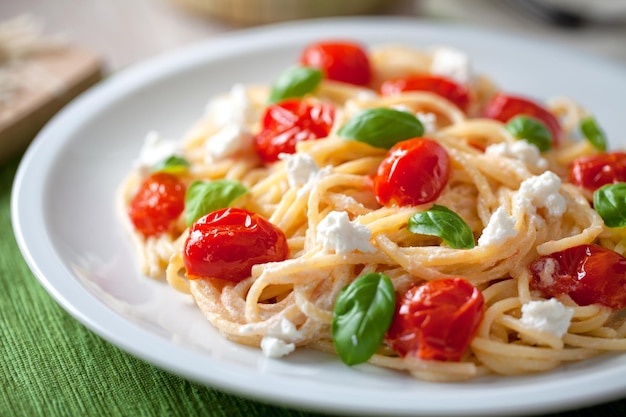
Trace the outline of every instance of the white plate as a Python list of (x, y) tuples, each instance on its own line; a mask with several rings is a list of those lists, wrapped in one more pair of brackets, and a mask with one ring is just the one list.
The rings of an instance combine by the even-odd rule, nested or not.
[(179, 137), (202, 112), (208, 98), (240, 82), (270, 82), (283, 69), (295, 61), (304, 43), (321, 38), (353, 38), (373, 45), (392, 42), (424, 47), (451, 45), (469, 52), (477, 71), (489, 73), (504, 90), (545, 98), (566, 93), (594, 111), (612, 140), (626, 139), (623, 95), (626, 90), (625, 68), (553, 46), (472, 28), (428, 23), (410, 19), (334, 19), (281, 25), (238, 32), (157, 58), (111, 77), (64, 109), (38, 136), (21, 163), (14, 185), (12, 204), (13, 225), (21, 249), (32, 270), (50, 294), (72, 315), (102, 337), (134, 355), (184, 377), (248, 397), (279, 404), (340, 413), (396, 415), (495, 415), (533, 413), (567, 409), (626, 396), (626, 355), (607, 355), (539, 375), (503, 378), (489, 377), (465, 383), (435, 384), (416, 381), (404, 375), (367, 366), (345, 367), (333, 356), (302, 350), (282, 360), (267, 359), (255, 350), (223, 341), (187, 298), (162, 284), (136, 274), (135, 258), (114, 214), (114, 192), (140, 149), (145, 134), (154, 128), (170, 138)]

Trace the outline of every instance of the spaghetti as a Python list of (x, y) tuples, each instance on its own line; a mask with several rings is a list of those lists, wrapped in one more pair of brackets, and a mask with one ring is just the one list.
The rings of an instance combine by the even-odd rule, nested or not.
[[(578, 157), (598, 152), (586, 141), (577, 138), (576, 128), (587, 112), (567, 98), (554, 99), (546, 108), (559, 118), (562, 130), (558, 145), (542, 153), (525, 141), (515, 138), (502, 121), (480, 116), (498, 89), (485, 78), (474, 76), (462, 81), (468, 90), (469, 104), (465, 111), (445, 97), (431, 91), (405, 91), (389, 95), (378, 94), (378, 87), (386, 80), (413, 74), (430, 74), (436, 53), (392, 46), (368, 52), (373, 77), (367, 87), (324, 79), (303, 98), (311, 103), (331, 103), (336, 112), (329, 133), (320, 139), (299, 141), (293, 154), (281, 155), (277, 162), (262, 163), (251, 142), (260, 130), (271, 86), (236, 86), (228, 93), (215, 99), (205, 115), (179, 144), (161, 142), (160, 151), (183, 156), (190, 166), (177, 174), (182, 182), (232, 180), (246, 187), (247, 192), (229, 205), (261, 215), (285, 234), (289, 250), (288, 259), (253, 265), (250, 275), (236, 283), (216, 278), (187, 277), (183, 250), (190, 233), (181, 213), (166, 233), (147, 237), (136, 230), (126, 213), (146, 173), (137, 167), (120, 187), (119, 206), (136, 246), (142, 272), (154, 278), (165, 278), (173, 288), (191, 295), (210, 323), (229, 339), (242, 344), (259, 347), (270, 356), (281, 356), (300, 346), (335, 352), (332, 336), (333, 309), (342, 289), (368, 273), (382, 273), (389, 278), (397, 295), (418, 284), (459, 276), (481, 291), (485, 312), (467, 350), (458, 361), (426, 360), (415, 355), (400, 356), (384, 341), (368, 361), (374, 365), (406, 371), (420, 379), (435, 381), (465, 380), (491, 373), (510, 375), (544, 371), (608, 351), (626, 350), (626, 326), (617, 309), (597, 303), (580, 304), (567, 294), (547, 295), (533, 286), (533, 273), (529, 266), (539, 258), (578, 246), (597, 244), (624, 255), (624, 233), (619, 229), (609, 229), (590, 204), (590, 192), (568, 182), (568, 166)], [(444, 148), (450, 158), (450, 175), (436, 200), (419, 205), (379, 204), (371, 183), (388, 151), (357, 140), (348, 140), (339, 133), (341, 127), (365, 109), (394, 108), (417, 116), (426, 129), (426, 135)], [(408, 221), (415, 213), (430, 209), (435, 204), (444, 206), (464, 219), (478, 243), (470, 249), (455, 249), (437, 236), (409, 232)], [(560, 316), (561, 330), (553, 330), (547, 316)], [(549, 280), (549, 262), (539, 275)]]

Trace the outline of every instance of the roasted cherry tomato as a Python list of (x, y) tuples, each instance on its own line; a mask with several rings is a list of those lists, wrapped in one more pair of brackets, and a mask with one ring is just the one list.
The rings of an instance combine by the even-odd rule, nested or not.
[(594, 191), (604, 185), (619, 182), (626, 182), (626, 152), (615, 151), (615, 152), (594, 154), (577, 158), (570, 166), (569, 173), (569, 180), (574, 184), (587, 189)]
[(550, 297), (554, 297), (564, 294), (568, 295), (579, 305), (601, 304), (614, 309), (621, 309), (626, 308), (626, 258), (611, 250), (595, 245), (582, 245), (573, 247), (538, 258), (529, 267), (532, 274), (531, 288), (538, 290)]
[(269, 106), (266, 110), (262, 120), (262, 130), (254, 139), (254, 145), (257, 153), (265, 163), (276, 162), (280, 153), (295, 153), (296, 144), (301, 141), (323, 138), (329, 135), (334, 119), (334, 106), (328, 103), (318, 104), (311, 104), (299, 99), (291, 99)]
[(225, 208), (206, 215), (198, 219), (191, 227), (183, 249), (183, 258), (188, 278), (192, 279), (201, 278), (214, 278), (237, 282), (250, 276), (253, 265), (263, 263), (281, 261), (286, 259), (289, 251), (285, 235), (281, 230), (258, 214), (243, 209), (233, 208)]
[(557, 146), (560, 140), (561, 132), (561, 127), (557, 118), (551, 112), (534, 102), (524, 98), (509, 95), (502, 93), (497, 93), (487, 105), (484, 112), (485, 117), (497, 120), (505, 123), (514, 117), (519, 115), (523, 115), (534, 118), (544, 123), (551, 133), (553, 141), (553, 145)]
[(412, 355), (425, 360), (459, 361), (469, 346), (484, 315), (484, 299), (482, 293), (464, 278), (444, 278), (411, 287), (406, 293), (399, 297), (394, 318), (386, 336), (386, 341), (393, 350), (402, 356)]
[(149, 176), (140, 184), (139, 188), (130, 203), (128, 211), (129, 216), (136, 230), (146, 237), (158, 236), (171, 230), (174, 223), (184, 209), (186, 187), (176, 176), (168, 173), (157, 172)]
[(365, 86), (369, 84), (371, 79), (371, 71), (369, 59), (366, 51), (361, 45), (351, 42), (334, 42), (322, 42), (311, 44), (304, 49), (300, 58), (300, 63), (305, 66), (321, 69), (324, 73), (327, 79), (348, 83), (361, 86)]
[(379, 166), (377, 173), (374, 179), (374, 189), (376, 197), (380, 204), (385, 205), (396, 204), (400, 206), (418, 205), (434, 201), (439, 195), (447, 183), (449, 177), (450, 161), (447, 151), (436, 141), (426, 138), (415, 138), (402, 141), (393, 146)]
[(454, 104), (462, 110), (466, 111), (469, 104), (469, 95), (467, 87), (444, 77), (427, 74), (417, 74), (410, 76), (388, 80), (382, 83), (380, 89), (381, 95), (392, 95), (401, 93), (407, 91), (427, 91), (438, 95), (446, 99)]

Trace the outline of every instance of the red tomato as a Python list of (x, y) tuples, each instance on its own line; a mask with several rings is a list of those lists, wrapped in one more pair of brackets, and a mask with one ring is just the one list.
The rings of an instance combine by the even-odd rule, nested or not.
[(445, 278), (412, 287), (399, 298), (395, 316), (386, 336), (386, 340), (392, 349), (402, 356), (412, 355), (425, 360), (459, 361), (469, 346), (484, 315), (484, 299), (482, 293), (463, 278)]
[(206, 215), (197, 220), (191, 227), (190, 232), (183, 249), (183, 259), (189, 279), (204, 278), (216, 278), (236, 282), (240, 281), (250, 276), (253, 265), (258, 264), (285, 260), (289, 253), (286, 237), (281, 230), (258, 214), (243, 209), (233, 208), (225, 208)]
[(392, 95), (407, 91), (425, 91), (434, 93), (446, 99), (454, 104), (462, 110), (466, 111), (469, 104), (469, 95), (467, 87), (444, 77), (426, 74), (418, 74), (405, 77), (388, 80), (382, 83), (380, 90), (380, 95)]
[(295, 153), (296, 144), (301, 141), (317, 139), (328, 136), (334, 120), (334, 107), (330, 104), (310, 104), (298, 99), (291, 99), (272, 105), (267, 108), (263, 117), (261, 132), (254, 139), (254, 145), (257, 153), (264, 162), (269, 163), (277, 161), (279, 153)]
[(130, 203), (128, 211), (129, 216), (136, 230), (146, 237), (154, 236), (158, 236), (166, 232), (171, 231), (172, 226), (184, 209), (184, 204), (186, 188), (184, 184), (174, 175), (166, 173), (158, 172), (147, 177), (141, 184), (137, 192)]
[(497, 93), (487, 105), (484, 112), (485, 117), (497, 120), (506, 123), (515, 116), (522, 115), (532, 117), (544, 123), (552, 135), (553, 141), (553, 145), (557, 146), (560, 140), (561, 132), (561, 127), (557, 118), (549, 111), (536, 103), (524, 98), (509, 95), (502, 93)]
[(371, 78), (371, 70), (369, 60), (367, 53), (363, 47), (357, 43), (349, 42), (329, 41), (331, 42), (320, 42), (309, 45), (304, 49), (300, 58), (300, 63), (304, 66), (312, 67), (320, 69), (324, 72), (327, 79), (363, 86), (369, 85)]
[(541, 291), (547, 296), (554, 297), (563, 294), (567, 294), (579, 305), (601, 304), (614, 309), (626, 308), (626, 258), (611, 250), (595, 245), (581, 245), (573, 247), (538, 258), (529, 267), (532, 274), (531, 288)]
[(413, 138), (398, 143), (391, 148), (384, 160), (380, 164), (374, 180), (374, 189), (376, 197), (380, 204), (385, 205), (396, 204), (400, 206), (418, 205), (434, 201), (439, 195), (447, 183), (449, 177), (450, 163), (447, 151), (436, 141), (426, 138)]
[(569, 178), (572, 183), (578, 186), (594, 191), (604, 185), (619, 182), (626, 182), (626, 152), (615, 151), (617, 152), (601, 153), (580, 157), (573, 161), (569, 170)]

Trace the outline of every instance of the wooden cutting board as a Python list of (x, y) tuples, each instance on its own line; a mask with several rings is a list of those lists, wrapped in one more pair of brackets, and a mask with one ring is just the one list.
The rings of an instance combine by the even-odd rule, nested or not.
[(0, 164), (8, 158), (25, 150), (28, 145), (45, 124), (63, 107), (82, 92), (99, 81), (102, 77), (103, 67), (100, 57), (93, 52), (80, 47), (64, 45), (58, 48), (33, 55), (11, 67), (12, 77), (17, 76), (27, 85), (10, 92), (0, 103)]

